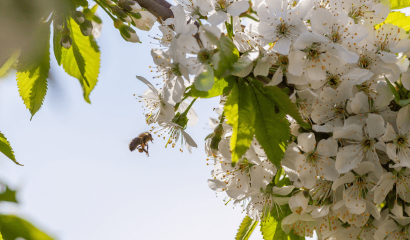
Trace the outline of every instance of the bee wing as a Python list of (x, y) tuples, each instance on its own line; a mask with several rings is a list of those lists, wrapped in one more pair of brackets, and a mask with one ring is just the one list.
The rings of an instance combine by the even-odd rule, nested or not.
[(130, 151), (134, 151), (140, 144), (141, 146), (141, 138), (137, 137), (135, 138), (130, 142), (129, 147)]

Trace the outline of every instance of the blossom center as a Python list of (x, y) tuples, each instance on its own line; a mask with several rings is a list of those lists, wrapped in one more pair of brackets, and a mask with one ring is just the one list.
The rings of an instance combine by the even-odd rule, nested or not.
[(307, 59), (313, 61), (318, 60), (321, 53), (319, 50), (320, 46), (320, 43), (313, 43), (311, 46), (302, 50), (303, 52), (307, 53)]
[(176, 76), (182, 76), (181, 71), (180, 73), (179, 63), (172, 63), (171, 65), (171, 69), (172, 73)]
[(292, 26), (282, 20), (281, 19), (281, 23), (276, 26), (276, 31), (279, 38), (279, 36), (281, 37), (283, 36), (288, 37), (290, 35), (290, 31), (292, 27)]
[(332, 111), (334, 111), (336, 117), (339, 118), (343, 118), (348, 117), (348, 114), (345, 108), (342, 104), (336, 104), (332, 109)]
[(363, 138), (362, 145), (362, 149), (366, 152), (372, 149), (373, 149), (373, 144), (374, 146), (375, 141), (374, 139), (366, 138), (364, 140)]
[(355, 24), (358, 24), (361, 18), (363, 18), (365, 13), (360, 7), (358, 8), (354, 6), (352, 6), (349, 13), (348, 12), (348, 16), (354, 20)]
[(370, 66), (371, 68), (372, 61), (369, 57), (365, 56), (361, 56), (359, 59), (358, 63), (358, 67), (364, 69), (366, 69), (370, 70)]
[(326, 85), (334, 89), (335, 89), (339, 86), (341, 82), (340, 80), (340, 76), (337, 74), (335, 74), (327, 73), (327, 80), (326, 78), (327, 82)]
[(407, 147), (408, 141), (408, 140), (407, 136), (403, 135), (397, 135), (396, 140), (395, 138), (394, 142), (398, 149), (402, 149)]
[(218, 11), (225, 11), (226, 13), (226, 8), (228, 7), (229, 3), (225, 0), (216, 0), (215, 3), (216, 3), (215, 6), (215, 10)]
[(315, 164), (316, 162), (319, 158), (319, 157), (318, 153), (314, 152), (308, 152), (306, 156), (306, 160), (311, 163)]
[(214, 53), (210, 50), (206, 49), (203, 49), (198, 53), (197, 58), (198, 59), (200, 63), (204, 64), (205, 63), (210, 63), (210, 60), (213, 54)]
[(238, 164), (239, 169), (238, 170), (242, 172), (248, 173), (250, 169), (254, 164), (249, 163), (248, 159), (246, 158), (245, 158), (240, 162)]

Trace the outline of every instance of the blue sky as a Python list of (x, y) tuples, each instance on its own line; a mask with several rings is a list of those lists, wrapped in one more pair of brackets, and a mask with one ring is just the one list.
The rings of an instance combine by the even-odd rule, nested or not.
[[(22, 203), (18, 205), (4, 203), (0, 205), (0, 212), (16, 213), (28, 219), (58, 239), (64, 240), (99, 239), (142, 239), (146, 240), (163, 239), (233, 239), (244, 215), (239, 207), (232, 209), (232, 205), (224, 206), (224, 194), (217, 196), (206, 184), (213, 167), (206, 166), (203, 138), (212, 131), (207, 125), (209, 116), (216, 117), (213, 108), (218, 106), (218, 98), (198, 101), (193, 105), (201, 119), (195, 127), (188, 127), (187, 131), (200, 146), (190, 154), (186, 151), (180, 153), (178, 149), (164, 148), (165, 141), (154, 136), (154, 144), (150, 144), (150, 157), (128, 150), (128, 141), (150, 128), (144, 122), (142, 106), (132, 94), (143, 94), (147, 88), (134, 77), (140, 75), (152, 80), (149, 66), (153, 64), (149, 49), (159, 46), (152, 37), (159, 33), (156, 27), (152, 32), (138, 32), (143, 44), (128, 43), (123, 40), (106, 14), (101, 14), (105, 24), (98, 42), (102, 53), (99, 82), (91, 95), (91, 106), (84, 101), (78, 81), (65, 73), (52, 58), (51, 68), (52, 77), (47, 95), (42, 108), (30, 122), (30, 115), (19, 96), (15, 77), (11, 75), (0, 81), (0, 129), (12, 144), (18, 160), (24, 167), (18, 166), (0, 154), (0, 179), (19, 189), (18, 200)], [(256, 230), (252, 239), (262, 239)]]

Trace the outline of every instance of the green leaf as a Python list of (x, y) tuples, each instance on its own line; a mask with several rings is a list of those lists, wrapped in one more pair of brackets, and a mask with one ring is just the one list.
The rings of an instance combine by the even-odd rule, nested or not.
[(410, 0), (390, 0), (390, 5), (391, 9), (400, 9), (405, 8), (410, 6)]
[(0, 240), (3, 240), (2, 234), (0, 232)]
[[(18, 71), (16, 74), (19, 93), (25, 104), (27, 109), (29, 109), (32, 118), (37, 111), (41, 108), (47, 91), (47, 80), (50, 67), (50, 47), (49, 43), (50, 39), (50, 27), (49, 23), (43, 23), (38, 28), (34, 44), (36, 46), (35, 50), (27, 48), (23, 49), (20, 56), (18, 66)], [(30, 51), (35, 51), (35, 55)]]
[(61, 66), (62, 55), (62, 51), (63, 47), (60, 44), (60, 40), (62, 35), (60, 31), (59, 31), (55, 28), (54, 27), (53, 34), (53, 48), (55, 57), (58, 64), (59, 65)]
[(258, 88), (254, 87), (252, 88), (253, 94), (253, 102), (255, 115), (255, 130), (256, 138), (264, 150), (269, 160), (278, 168), (280, 168), (280, 163), (286, 149), (287, 141), (290, 137), (290, 131), (288, 122), (285, 118), (285, 114), (279, 111), (275, 113), (275, 106), (279, 105), (276, 102), (273, 106), (267, 97)]
[(4, 201), (18, 203), (18, 202), (16, 198), (16, 191), (12, 190), (5, 184), (2, 184), (5, 186), (5, 190), (4, 191), (0, 193), (0, 201)]
[(72, 0), (73, 4), (77, 7), (81, 7), (80, 6), (84, 7), (88, 7), (88, 3), (87, 0)]
[[(404, 29), (404, 30), (409, 31), (410, 29), (410, 16), (406, 16), (404, 13), (400, 12), (390, 12), (386, 19), (382, 23), (375, 26), (376, 28), (377, 29), (381, 27), (383, 25), (387, 23), (390, 23)], [(410, 2), (410, 0), (409, 0), (409, 4)]]
[(81, 31), (79, 27), (72, 18), (68, 24), (71, 31), (71, 37), (73, 41), (71, 49), (62, 49), (62, 64), (64, 69), (69, 75), (74, 77), (78, 79), (82, 87), (83, 91), (84, 99), (89, 103), (91, 103), (89, 96), (91, 92), (94, 88), (96, 86), (99, 73), (100, 61), (100, 53), (99, 48), (92, 36), (87, 37), (82, 35)]
[(219, 60), (217, 69), (215, 72), (215, 76), (218, 78), (225, 77), (223, 76), (228, 75), (229, 71), (233, 70), (233, 65), (239, 58), (239, 52), (230, 38), (224, 35), (223, 34), (217, 44), (219, 51)]
[(251, 80), (253, 84), (258, 90), (262, 92), (265, 97), (274, 105), (278, 107), (280, 110), (289, 115), (298, 122), (298, 124), (302, 126), (305, 129), (311, 129), (311, 127), (308, 123), (304, 122), (298, 111), (296, 104), (292, 102), (289, 98), (289, 96), (276, 86), (265, 86), (257, 80), (252, 78)]
[[(264, 240), (271, 240), (275, 239), (273, 238), (278, 227), (278, 222), (271, 216), (268, 217), (263, 220), (265, 221), (261, 221), (260, 224), (260, 230), (262, 234)], [(280, 229), (280, 226), (279, 227)]]
[(276, 220), (277, 224), (278, 227), (276, 228), (273, 239), (276, 240), (287, 240), (292, 239), (282, 230), (281, 225), (281, 223), (284, 218), (292, 213), (291, 209), (290, 209), (288, 204), (284, 205), (283, 205), (279, 208), (273, 208), (273, 210), (271, 212), (271, 217), (272, 217)]
[(214, 71), (212, 67), (206, 63), (204, 71), (198, 76), (195, 79), (194, 84), (195, 88), (199, 90), (200, 91), (207, 91), (211, 89), (213, 87), (214, 83)]
[(1, 152), (6, 156), (13, 161), (18, 165), (22, 166), (24, 165), (22, 165), (16, 161), (13, 150), (11, 147), (11, 146), (6, 137), (0, 132), (0, 152)]
[(52, 238), (43, 232), (27, 221), (16, 216), (12, 215), (0, 215), (0, 231), (2, 234), (4, 240), (14, 240), (18, 238), (22, 238), (26, 240), (52, 240)]
[(234, 82), (236, 78), (232, 76), (229, 76), (229, 77), (218, 79), (215, 78), (215, 81), (211, 89), (207, 91), (201, 91), (196, 88), (194, 84), (192, 87), (190, 91), (185, 95), (187, 96), (205, 98), (210, 98), (226, 94), (231, 90), (234, 84)]
[(248, 216), (245, 216), (238, 230), (235, 240), (248, 240), (254, 230), (257, 225), (258, 221), (256, 221), (252, 219)]
[(20, 50), (16, 50), (3, 65), (0, 69), (0, 77), (4, 76), (7, 72), (16, 62), (19, 56), (21, 51)]
[[(16, 75), (17, 77), (17, 83), (20, 95), (23, 100), (25, 104), (27, 109), (29, 109), (32, 118), (36, 112), (40, 109), (43, 103), (47, 90), (47, 80), (50, 67), (50, 63), (49, 40), (45, 43), (47, 47), (43, 50), (45, 50), (43, 57), (37, 64), (38, 65), (34, 67), (26, 70), (19, 70)], [(47, 32), (48, 36), (50, 36), (50, 32)]]
[(240, 81), (239, 83), (234, 85), (230, 94), (227, 99), (224, 110), (227, 119), (227, 123), (233, 127), (233, 131), (230, 142), (230, 146), (232, 153), (232, 165), (235, 165), (236, 163), (249, 148), (255, 133), (255, 115), (253, 103), (252, 98), (252, 91), (250, 87), (246, 82)]

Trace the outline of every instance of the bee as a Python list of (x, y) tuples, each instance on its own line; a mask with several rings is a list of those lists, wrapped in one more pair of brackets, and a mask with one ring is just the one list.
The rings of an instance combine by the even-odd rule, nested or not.
[[(134, 151), (137, 148), (140, 153), (145, 152), (149, 157), (148, 148), (148, 143), (149, 141), (153, 142), (153, 140), (152, 135), (148, 132), (144, 132), (139, 135), (130, 142), (129, 147), (130, 151)], [(146, 146), (146, 150), (145, 148)]]

